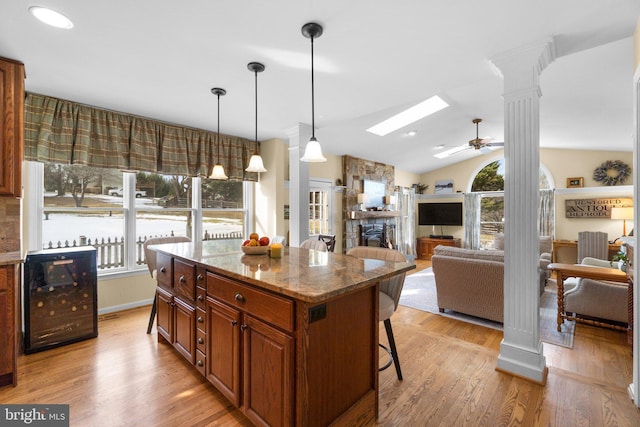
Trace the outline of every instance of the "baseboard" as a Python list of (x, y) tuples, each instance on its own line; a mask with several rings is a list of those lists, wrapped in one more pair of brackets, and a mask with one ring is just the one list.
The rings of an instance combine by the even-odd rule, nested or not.
[(120, 305), (108, 307), (103, 308), (98, 310), (98, 315), (101, 315), (131, 309), (140, 307), (145, 306), (150, 306), (153, 302), (153, 298), (142, 300)]

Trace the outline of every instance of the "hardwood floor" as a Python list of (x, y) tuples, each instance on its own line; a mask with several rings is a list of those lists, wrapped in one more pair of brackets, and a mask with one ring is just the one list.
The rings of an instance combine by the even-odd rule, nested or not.
[[(392, 319), (405, 381), (398, 381), (393, 367), (380, 373), (380, 407), (377, 425), (386, 426), (418, 425), (423, 426), (636, 426), (640, 425), (640, 412), (628, 397), (626, 390), (632, 376), (632, 360), (625, 333), (581, 324), (577, 325), (573, 350), (544, 343), (549, 374), (547, 385), (543, 387), (495, 370), (502, 332), (401, 306)], [(246, 426), (251, 425), (240, 411), (236, 409), (169, 346), (158, 342), (156, 332), (146, 335), (149, 309), (145, 307), (100, 317), (98, 338), (19, 358), (19, 386), (0, 388), (0, 403), (70, 403), (71, 426), (219, 426)], [(419, 261), (418, 269), (428, 265)], [(379, 334), (385, 340), (384, 327)]]

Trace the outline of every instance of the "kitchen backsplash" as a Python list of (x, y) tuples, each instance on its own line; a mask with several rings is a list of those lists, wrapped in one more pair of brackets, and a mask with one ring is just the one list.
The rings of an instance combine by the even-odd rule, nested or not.
[(21, 200), (13, 197), (0, 197), (0, 253), (20, 251), (20, 220)]

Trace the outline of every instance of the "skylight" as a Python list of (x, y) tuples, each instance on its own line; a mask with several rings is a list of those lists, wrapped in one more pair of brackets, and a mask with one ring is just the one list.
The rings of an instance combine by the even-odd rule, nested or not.
[(469, 149), (469, 145), (460, 145), (462, 146), (455, 147), (445, 151), (435, 154), (434, 157), (441, 159), (445, 158), (462, 151)]
[(448, 107), (448, 104), (436, 95), (388, 119), (366, 130), (369, 132), (380, 136), (384, 136), (407, 125), (430, 115), (447, 107)]
[(65, 16), (60, 13), (50, 9), (43, 7), (37, 6), (33, 6), (29, 8), (30, 13), (36, 18), (42, 22), (48, 25), (58, 28), (65, 29), (70, 29), (74, 27), (72, 21)]

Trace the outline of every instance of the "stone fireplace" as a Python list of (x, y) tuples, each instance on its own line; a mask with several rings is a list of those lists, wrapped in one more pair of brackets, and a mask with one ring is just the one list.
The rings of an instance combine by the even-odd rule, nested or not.
[(392, 236), (392, 244), (396, 247), (396, 222), (399, 218), (399, 213), (395, 211), (360, 211), (357, 199), (358, 194), (364, 193), (364, 179), (381, 182), (385, 182), (385, 195), (393, 195), (395, 191), (395, 170), (393, 166), (349, 156), (343, 156), (343, 182), (345, 186), (343, 193), (343, 247), (344, 253), (354, 246), (358, 246), (362, 243), (361, 226), (372, 224), (377, 225), (381, 224), (390, 226), (380, 244), (384, 244), (388, 237)]
[(395, 224), (390, 224), (384, 222), (380, 223), (375, 223), (359, 224), (359, 237), (358, 246), (364, 246), (383, 247), (396, 249), (397, 247), (395, 235)]

